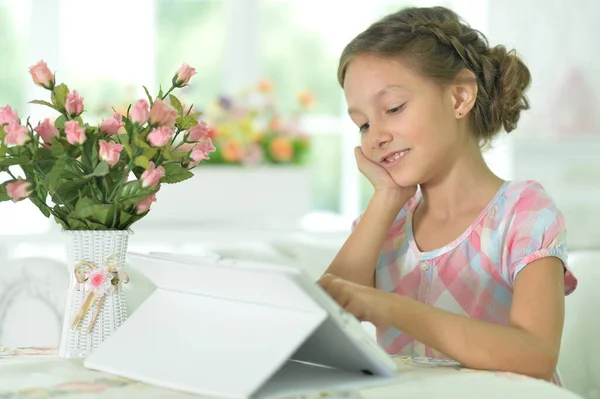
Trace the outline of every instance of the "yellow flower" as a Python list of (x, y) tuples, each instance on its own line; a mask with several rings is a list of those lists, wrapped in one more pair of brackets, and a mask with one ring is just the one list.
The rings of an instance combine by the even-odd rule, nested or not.
[(240, 129), (245, 133), (250, 133), (253, 129), (253, 124), (251, 119), (249, 118), (245, 118), (240, 121)]
[(249, 135), (249, 141), (254, 142), (260, 142), (263, 138), (264, 134), (260, 131), (254, 130), (252, 130)]
[(219, 126), (218, 131), (218, 135), (225, 138), (231, 137), (233, 134), (234, 130), (233, 126), (229, 123), (224, 123), (223, 125)]

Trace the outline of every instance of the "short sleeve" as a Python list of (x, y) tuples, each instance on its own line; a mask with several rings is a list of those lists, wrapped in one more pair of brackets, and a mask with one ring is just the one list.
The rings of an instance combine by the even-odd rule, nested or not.
[(567, 244), (566, 236), (567, 232), (564, 216), (556, 206), (548, 194), (540, 186), (540, 190), (528, 190), (517, 203), (514, 210), (514, 217), (510, 226), (506, 242), (507, 260), (506, 264), (512, 284), (519, 272), (534, 261), (548, 257), (555, 257), (561, 260), (565, 269), (565, 296), (574, 291), (577, 285), (577, 280), (568, 267)]

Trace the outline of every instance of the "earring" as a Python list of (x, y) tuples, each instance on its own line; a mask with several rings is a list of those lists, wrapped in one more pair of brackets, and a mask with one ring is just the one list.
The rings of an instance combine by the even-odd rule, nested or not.
[(461, 116), (463, 115), (462, 112), (459, 112), (459, 116), (463, 117)]

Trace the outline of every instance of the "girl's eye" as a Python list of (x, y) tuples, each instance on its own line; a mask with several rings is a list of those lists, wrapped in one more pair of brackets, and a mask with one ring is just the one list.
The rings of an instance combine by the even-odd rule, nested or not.
[(399, 112), (403, 110), (405, 106), (405, 104), (399, 106), (388, 110), (387, 113), (390, 114), (394, 114)]
[(359, 127), (359, 131), (360, 133), (364, 133), (368, 129), (370, 125), (369, 123), (366, 123), (364, 124)]

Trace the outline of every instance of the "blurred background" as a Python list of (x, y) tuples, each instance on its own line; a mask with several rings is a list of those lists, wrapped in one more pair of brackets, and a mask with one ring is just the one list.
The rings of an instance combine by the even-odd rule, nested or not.
[[(150, 215), (134, 227), (133, 245), (164, 245), (165, 249), (198, 250), (202, 243), (229, 247), (247, 242), (255, 251), (262, 243), (292, 239), (336, 249), (348, 233), (350, 224), (367, 203), (372, 188), (356, 169), (352, 150), (360, 138), (346, 114), (344, 96), (335, 79), (338, 57), (345, 44), (378, 17), (405, 6), (445, 5), (452, 8), (474, 27), (486, 34), (492, 46), (499, 43), (516, 48), (532, 70), (533, 85), (529, 93), (532, 109), (523, 115), (516, 132), (500, 137), (485, 155), (492, 168), (504, 179), (539, 179), (552, 194), (568, 217), (571, 249), (600, 248), (599, 215), (594, 206), (600, 202), (600, 85), (599, 56), (595, 49), (594, 23), (600, 18), (600, 5), (593, 0), (571, 2), (564, 0), (441, 1), (243, 0), (0, 0), (0, 105), (9, 104), (35, 121), (49, 115), (46, 108), (27, 104), (30, 99), (44, 99), (47, 93), (32, 84), (27, 68), (42, 58), (57, 74), (57, 80), (68, 84), (85, 98), (87, 120), (99, 120), (143, 97), (142, 84), (155, 94), (161, 85), (167, 86), (178, 67), (185, 62), (198, 69), (191, 86), (179, 93), (184, 103), (204, 112), (207, 121), (226, 105), (236, 104), (250, 95), (263, 95), (267, 107), (278, 110), (272, 122), (297, 132), (302, 144), (294, 144), (288, 162), (274, 162), (271, 154), (239, 152), (240, 139), (225, 141), (257, 115), (250, 115), (238, 125), (216, 126), (217, 134), (224, 133), (217, 162), (199, 166), (194, 179), (162, 189)], [(40, 252), (61, 258), (60, 233), (54, 222), (43, 217), (27, 200), (17, 204), (0, 202), (0, 228), (5, 256)]]

